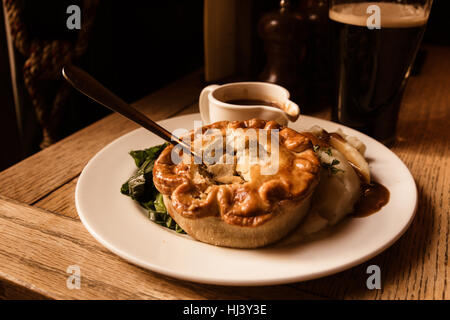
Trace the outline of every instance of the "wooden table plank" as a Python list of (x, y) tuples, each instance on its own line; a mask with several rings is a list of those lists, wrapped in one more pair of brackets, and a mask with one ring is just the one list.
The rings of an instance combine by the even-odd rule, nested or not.
[[(295, 299), (304, 298), (321, 298), (287, 286), (278, 286), (257, 288), (247, 287), (232, 287), (197, 284), (168, 278), (129, 264), (97, 243), (78, 220), (52, 213), (0, 197), (0, 269), (0, 276), (20, 286), (24, 285), (35, 292), (37, 287), (40, 293), (47, 297), (57, 299), (216, 299), (273, 299), (288, 297)], [(81, 290), (68, 290), (66, 283), (68, 277), (67, 268), (72, 265), (79, 265), (81, 272)], [(26, 284), (22, 283), (20, 279), (27, 279)]]
[[(90, 158), (107, 144), (138, 126), (115, 113), (85, 128), (0, 173), (0, 194), (10, 198), (30, 204), (37, 201), (62, 185), (67, 183), (79, 174)], [(198, 71), (179, 80), (135, 103), (135, 106), (155, 120), (161, 120), (169, 117), (191, 104), (197, 99), (203, 84), (202, 71)]]
[(22, 285), (18, 285), (17, 283), (8, 280), (4, 278), (0, 280), (0, 300), (38, 300), (49, 299), (48, 297), (38, 292), (39, 289), (33, 288), (27, 288), (25, 283)]
[(78, 219), (78, 214), (76, 210), (75, 203), (75, 192), (76, 186), (78, 179), (78, 175), (77, 177), (68, 182), (52, 192), (45, 197), (34, 203), (33, 206), (69, 217), (76, 219)]

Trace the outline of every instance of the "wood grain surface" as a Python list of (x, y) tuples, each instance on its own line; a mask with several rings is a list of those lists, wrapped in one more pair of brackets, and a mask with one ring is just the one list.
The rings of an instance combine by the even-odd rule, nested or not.
[[(419, 207), (412, 225), (400, 240), (384, 252), (363, 264), (338, 274), (315, 280), (288, 285), (255, 288), (202, 285), (165, 277), (132, 265), (108, 251), (94, 240), (79, 221), (74, 204), (74, 191), (79, 173), (90, 158), (108, 143), (137, 126), (116, 115), (109, 116), (39, 153), (0, 173), (0, 298), (105, 299), (287, 299), (312, 299), (331, 298), (354, 299), (450, 299), (448, 257), (450, 225), (449, 217), (450, 197), (450, 89), (450, 47), (429, 47), (426, 61), (419, 76), (412, 77), (409, 81), (399, 117), (398, 138), (392, 149), (406, 164), (414, 176), (419, 192)], [(196, 112), (198, 95), (203, 85), (201, 71), (182, 79), (136, 103), (138, 107), (156, 120)], [(82, 270), (82, 290), (70, 290), (66, 288), (67, 266), (78, 263)], [(366, 286), (366, 267), (372, 264), (380, 266), (382, 274), (382, 290), (368, 290)], [(329, 118), (329, 109), (313, 114), (322, 118)]]

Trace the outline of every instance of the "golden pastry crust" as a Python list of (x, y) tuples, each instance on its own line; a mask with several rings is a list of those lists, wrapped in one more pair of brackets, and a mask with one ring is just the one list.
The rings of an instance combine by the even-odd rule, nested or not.
[[(216, 217), (231, 226), (258, 227), (273, 219), (282, 212), (284, 208), (295, 208), (311, 195), (318, 182), (320, 164), (314, 152), (309, 138), (289, 128), (281, 126), (274, 121), (253, 119), (245, 121), (221, 121), (202, 128), (202, 133), (211, 128), (218, 129), (224, 136), (227, 131), (240, 129), (244, 130), (253, 129), (279, 130), (279, 163), (277, 172), (269, 175), (261, 173), (261, 164), (250, 166), (247, 180), (240, 177), (228, 177), (231, 183), (219, 183), (212, 177), (204, 171), (201, 165), (183, 162), (176, 164), (172, 162), (171, 155), (174, 146), (168, 146), (161, 154), (155, 163), (153, 171), (153, 178), (156, 188), (165, 196), (165, 200), (170, 202), (171, 211), (175, 210), (177, 216), (189, 219), (199, 219), (209, 217)], [(192, 131), (191, 138), (195, 137)]]

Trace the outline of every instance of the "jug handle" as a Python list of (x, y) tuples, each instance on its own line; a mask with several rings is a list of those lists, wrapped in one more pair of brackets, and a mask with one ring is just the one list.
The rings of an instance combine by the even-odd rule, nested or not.
[(209, 104), (209, 100), (208, 98), (210, 93), (220, 85), (213, 84), (215, 85), (210, 85), (204, 88), (201, 93), (199, 99), (199, 109), (203, 123), (206, 124), (210, 124), (210, 118), (209, 111), (210, 109)]

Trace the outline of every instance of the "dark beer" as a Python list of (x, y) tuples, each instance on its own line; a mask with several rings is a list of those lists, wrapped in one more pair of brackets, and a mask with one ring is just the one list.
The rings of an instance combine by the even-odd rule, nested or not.
[(371, 29), (367, 28), (367, 7), (373, 3), (357, 3), (336, 5), (330, 8), (329, 14), (332, 26), (333, 55), (336, 90), (335, 103), (333, 110), (333, 120), (361, 131), (387, 144), (393, 141), (399, 108), (404, 89), (415, 57), (425, 30), (427, 16), (424, 10), (415, 8), (410, 5), (394, 3), (377, 3), (381, 9), (381, 29)]

